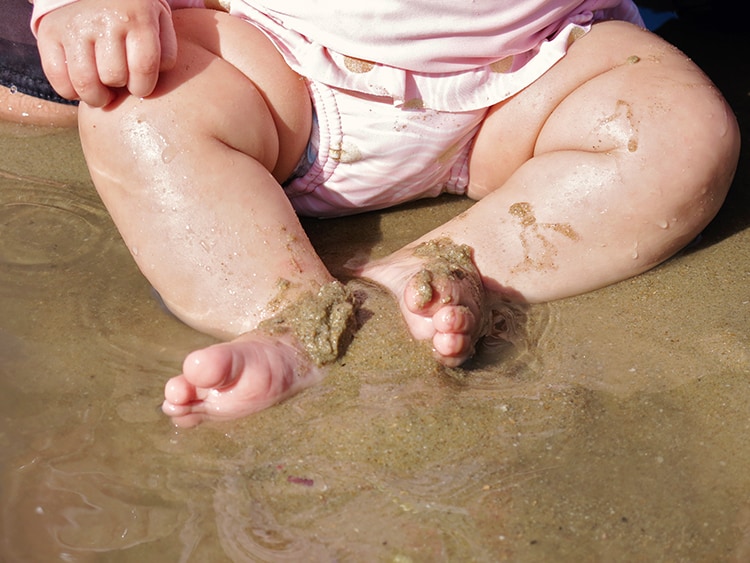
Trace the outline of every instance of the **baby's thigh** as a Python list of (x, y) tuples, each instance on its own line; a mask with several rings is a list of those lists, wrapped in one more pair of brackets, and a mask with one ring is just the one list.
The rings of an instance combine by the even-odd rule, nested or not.
[[(565, 57), (534, 83), (512, 98), (492, 108), (478, 135), (472, 157), (470, 195), (479, 198), (501, 186), (521, 166), (535, 156), (557, 151), (579, 151), (618, 154), (639, 164), (631, 170), (667, 176), (713, 154), (727, 151), (727, 143), (716, 143), (718, 138), (735, 127), (726, 103), (705, 75), (683, 54), (660, 38), (633, 25), (621, 22), (608, 22), (595, 25), (588, 34), (574, 43)], [(683, 143), (690, 138), (690, 151), (674, 151), (675, 143)]]
[[(555, 107), (540, 130), (534, 149), (535, 154), (564, 150), (576, 150), (618, 154), (632, 157), (641, 163), (641, 168), (647, 172), (681, 170), (695, 158), (713, 152), (717, 139), (733, 128), (734, 120), (721, 94), (700, 69), (685, 55), (659, 37), (630, 25), (622, 24), (607, 29), (596, 26), (591, 32), (591, 41), (582, 45), (586, 49), (576, 54), (576, 58), (597, 53), (601, 49), (608, 48), (611, 54), (606, 58), (608, 66), (605, 71), (586, 78)], [(620, 40), (613, 44), (611, 35)]]
[(184, 112), (209, 129), (209, 133), (229, 146), (247, 154), (257, 155), (281, 181), (291, 173), (305, 148), (311, 127), (312, 111), (308, 92), (304, 82), (287, 64), (272, 42), (254, 25), (240, 18), (212, 10), (184, 9), (173, 12), (179, 44), (178, 54), (181, 58), (173, 71), (163, 74), (161, 89), (177, 93), (170, 104), (181, 104)]

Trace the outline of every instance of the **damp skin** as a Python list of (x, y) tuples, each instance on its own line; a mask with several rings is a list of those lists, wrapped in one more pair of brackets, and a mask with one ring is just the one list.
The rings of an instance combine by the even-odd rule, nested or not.
[(528, 202), (518, 202), (510, 206), (508, 212), (520, 226), (519, 238), (521, 243), (524, 255), (523, 262), (515, 267), (521, 270), (550, 270), (558, 268), (554, 258), (558, 253), (555, 239), (557, 234), (570, 241), (577, 242), (581, 237), (572, 227), (569, 223), (539, 223), (534, 214), (533, 206)]

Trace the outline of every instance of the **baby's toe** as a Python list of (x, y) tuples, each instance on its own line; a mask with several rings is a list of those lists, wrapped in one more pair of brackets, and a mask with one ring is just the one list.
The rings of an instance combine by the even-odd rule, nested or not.
[(171, 379), (167, 384), (165, 391), (165, 399), (162, 404), (162, 410), (166, 415), (170, 417), (174, 424), (180, 427), (188, 428), (198, 425), (204, 418), (204, 405), (195, 395), (195, 388), (188, 384), (181, 375)]
[(448, 367), (456, 367), (460, 365), (470, 357), (473, 351), (473, 343), (471, 339), (468, 335), (461, 333), (437, 333), (433, 339), (433, 349), (439, 360), (442, 364)]
[(175, 409), (183, 407), (188, 408), (190, 404), (197, 400), (196, 388), (182, 375), (171, 378), (165, 386), (165, 406), (169, 405)]
[(430, 314), (429, 306), (433, 303), (435, 298), (434, 289), (432, 283), (432, 273), (427, 270), (422, 270), (410, 278), (404, 290), (404, 302), (410, 312), (422, 315), (426, 315)]
[(203, 422), (205, 418), (203, 414), (195, 413), (191, 412), (185, 415), (175, 416), (171, 416), (172, 422), (177, 426), (183, 428), (191, 428), (196, 426)]
[(195, 387), (203, 389), (216, 389), (227, 385), (236, 371), (241, 370), (242, 366), (236, 364), (232, 348), (225, 343), (221, 343), (190, 353), (185, 359), (183, 366), (183, 376), (187, 382)]
[(433, 318), (434, 327), (436, 331), (444, 333), (457, 333), (470, 334), (474, 331), (475, 321), (475, 317), (469, 308), (465, 306), (458, 306), (446, 305), (436, 312)]

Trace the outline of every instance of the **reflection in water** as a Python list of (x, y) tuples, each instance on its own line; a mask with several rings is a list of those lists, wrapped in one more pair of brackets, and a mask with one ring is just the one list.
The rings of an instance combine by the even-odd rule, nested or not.
[(6, 535), (6, 554), (18, 561), (87, 561), (87, 555), (126, 549), (169, 536), (180, 523), (180, 503), (170, 498), (168, 489), (161, 488), (162, 480), (158, 467), (148, 474), (135, 476), (128, 471), (122, 452), (109, 457), (96, 446), (96, 430), (102, 427), (101, 410), (92, 409), (60, 433), (53, 433), (49, 442), (33, 444), (32, 449), (24, 458), (11, 461), (13, 470), (7, 475), (3, 504), (3, 530)]

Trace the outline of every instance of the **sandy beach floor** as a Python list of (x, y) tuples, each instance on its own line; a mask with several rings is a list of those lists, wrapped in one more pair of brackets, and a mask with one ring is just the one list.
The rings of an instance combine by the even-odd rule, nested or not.
[[(750, 181), (746, 147), (728, 201), (699, 242), (647, 274), (586, 295), (531, 308), (515, 316), (517, 339), (489, 347), (464, 370), (446, 374), (433, 363), (423, 347), (410, 342), (390, 299), (375, 295), (364, 305), (371, 314), (346, 356), (322, 384), (281, 405), (241, 421), (177, 431), (159, 411), (164, 382), (178, 371), (185, 353), (212, 340), (186, 327), (162, 309), (131, 259), (91, 185), (75, 132), (0, 124), (0, 561), (499, 561), (750, 561), (750, 546)], [(334, 273), (356, 256), (386, 254), (469, 206), (464, 199), (442, 198), (391, 211), (335, 220), (306, 222), (311, 238)], [(699, 29), (679, 21), (666, 24), (659, 32), (697, 61), (722, 89), (739, 117), (745, 138), (750, 135), (750, 61), (739, 57), (748, 42), (739, 35)]]

